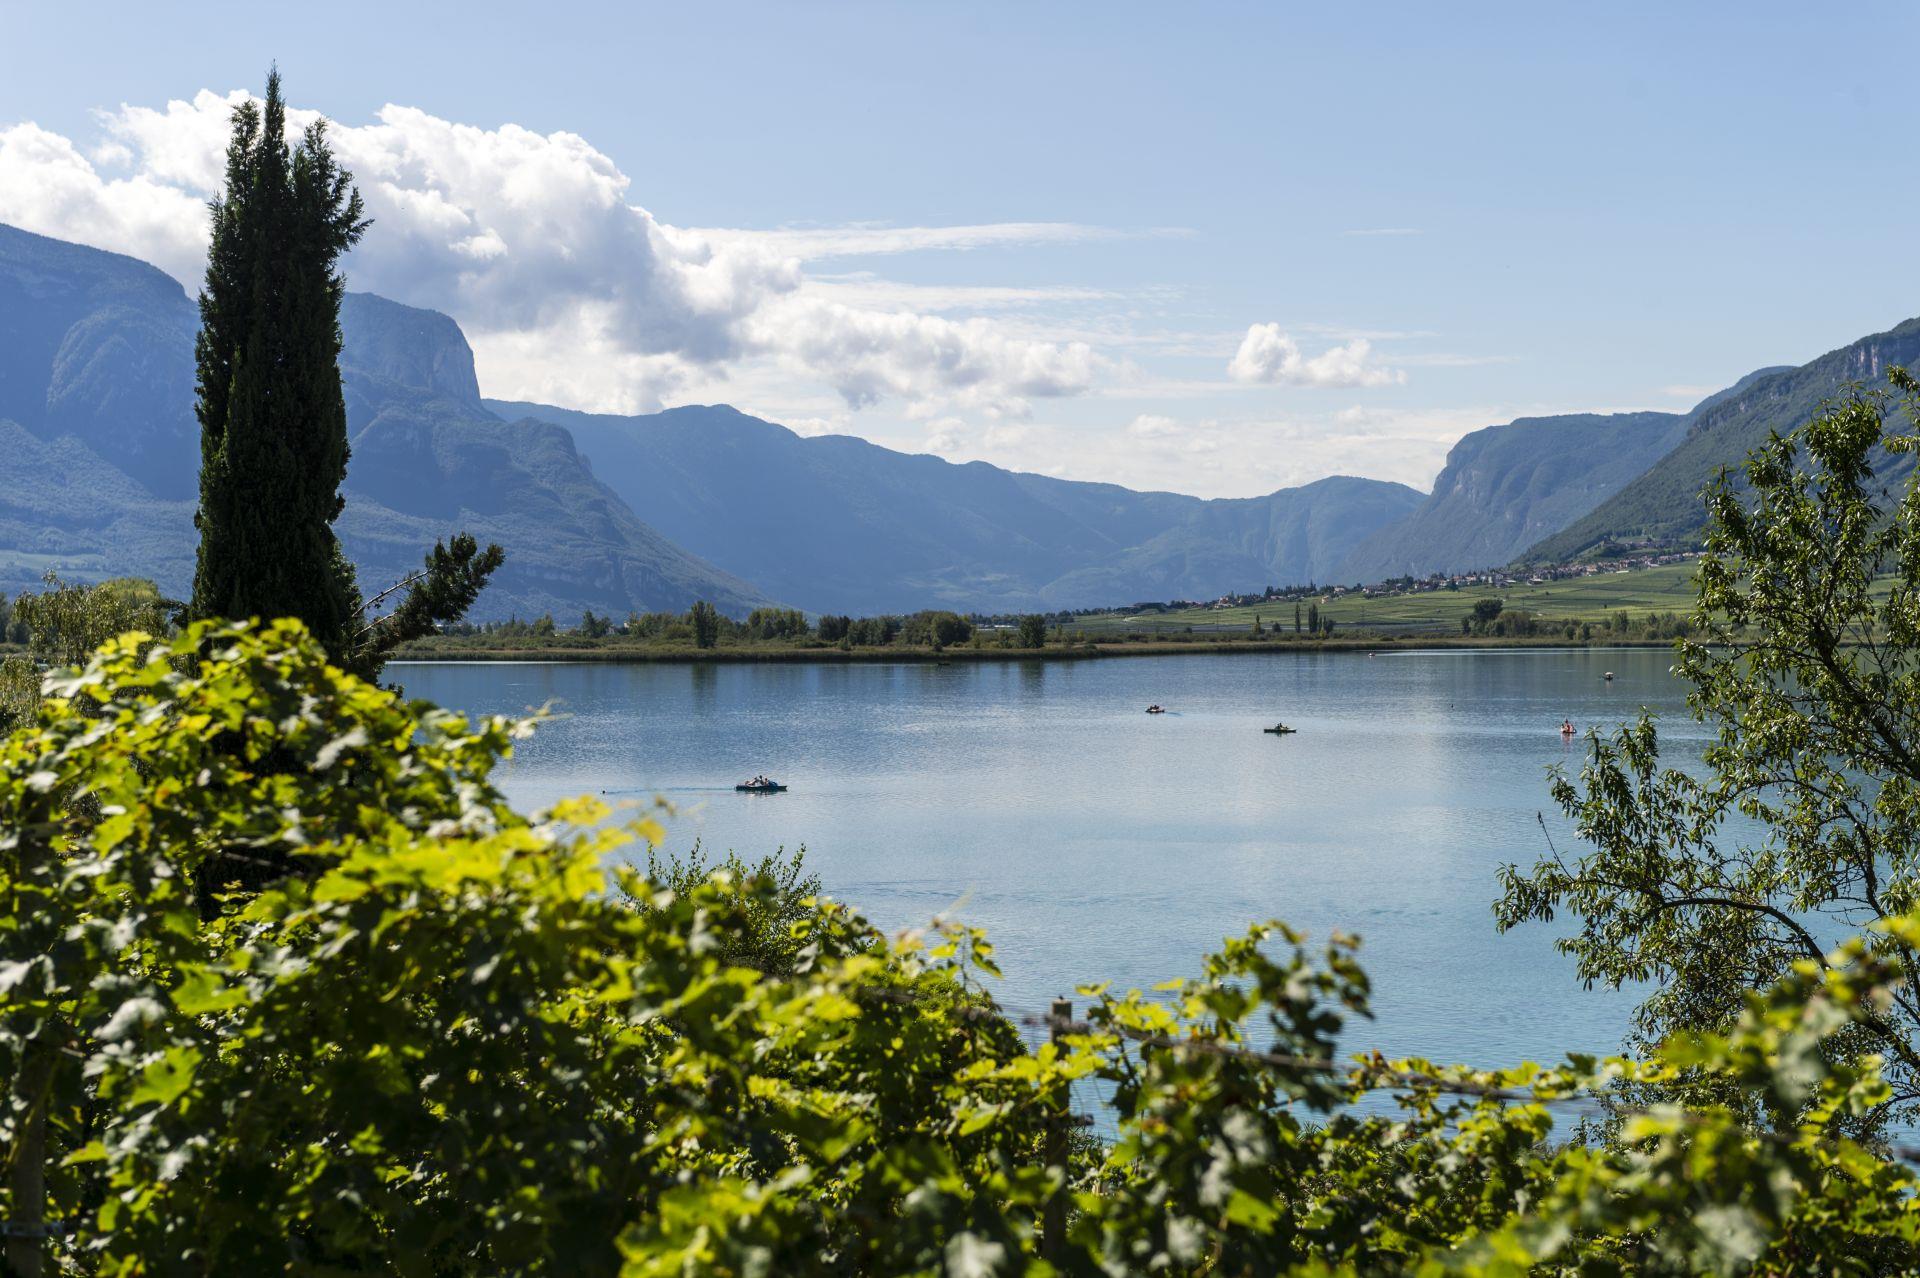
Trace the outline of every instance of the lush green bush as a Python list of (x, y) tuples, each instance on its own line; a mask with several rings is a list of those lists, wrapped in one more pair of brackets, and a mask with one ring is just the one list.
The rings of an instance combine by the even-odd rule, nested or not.
[(973, 633), (973, 627), (966, 619), (953, 612), (944, 610), (925, 610), (906, 617), (899, 631), (900, 641), (911, 646), (929, 646), (937, 648), (968, 642)]
[[(1651, 1058), (1489, 1074), (1372, 1059), (1332, 1065), (1343, 1017), (1366, 1012), (1368, 984), (1345, 940), (1315, 958), (1277, 924), (1230, 942), (1195, 978), (1149, 996), (1092, 989), (1085, 1017), (1033, 1049), (978, 991), (995, 968), (984, 936), (951, 924), (889, 942), (845, 909), (805, 899), (797, 867), (662, 868), (659, 882), (619, 867), (621, 845), (661, 834), (645, 817), (616, 827), (601, 804), (577, 800), (531, 821), (509, 809), (489, 777), (523, 726), (415, 705), (334, 669), (295, 622), (114, 640), (81, 671), (54, 676), (33, 723), (0, 746), (0, 1073), (14, 1267), (48, 1247), (70, 1272), (124, 1274), (1072, 1274), (1889, 1272), (1920, 1247), (1914, 1178), (1843, 1133), (1886, 1092), (1874, 1059), (1836, 1060), (1821, 1046), (1879, 1008), (1902, 973), (1880, 940), (1795, 969), (1723, 1033), (1678, 1037)], [(1560, 1099), (1682, 1073), (1717, 1079), (1742, 1105), (1625, 1113), (1617, 1145), (1551, 1144)], [(1070, 1086), (1091, 1078), (1107, 1088), (1109, 1147), (1063, 1139)], [(739, 944), (784, 929), (793, 944), (778, 961), (748, 966)], [(1391, 1116), (1365, 1116), (1351, 1102), (1380, 1087), (1402, 1098)], [(1062, 1209), (1050, 1261), (1038, 1259), (1050, 1203)], [(1885, 923), (1886, 938), (1920, 939), (1920, 918)], [(18, 1235), (40, 1219), (55, 1223), (53, 1242)]]
[(38, 660), (77, 665), (103, 643), (122, 633), (135, 630), (159, 633), (180, 605), (164, 599), (153, 582), (136, 578), (118, 578), (95, 584), (66, 583), (50, 573), (45, 577), (45, 591), (22, 594), (14, 601), (14, 615), (27, 629), (30, 651)]
[(751, 640), (778, 640), (804, 638), (808, 636), (811, 629), (804, 614), (795, 609), (759, 608), (752, 611), (744, 627), (745, 637)]

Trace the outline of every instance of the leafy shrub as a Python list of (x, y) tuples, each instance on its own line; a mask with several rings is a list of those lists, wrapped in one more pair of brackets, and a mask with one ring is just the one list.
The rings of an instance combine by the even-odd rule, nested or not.
[(973, 627), (966, 619), (953, 612), (944, 610), (926, 610), (906, 617), (900, 631), (902, 642), (914, 646), (929, 646), (937, 648), (966, 642), (973, 634)]

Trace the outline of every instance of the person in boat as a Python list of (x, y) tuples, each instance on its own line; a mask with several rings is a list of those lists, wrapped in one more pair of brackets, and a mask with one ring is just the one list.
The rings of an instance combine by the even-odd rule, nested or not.
[(1571, 736), (1575, 735), (1576, 729), (1569, 719), (1563, 721), (1560, 731), (1563, 736)]

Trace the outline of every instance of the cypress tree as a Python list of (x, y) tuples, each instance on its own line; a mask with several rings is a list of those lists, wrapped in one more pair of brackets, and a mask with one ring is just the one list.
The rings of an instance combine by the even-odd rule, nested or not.
[(345, 285), (336, 264), (367, 227), (358, 193), (331, 153), (322, 121), (309, 126), (297, 147), (289, 147), (278, 71), (270, 72), (264, 106), (245, 102), (235, 112), (224, 191), (211, 205), (213, 228), (196, 351), (202, 443), (201, 502), (195, 521), (201, 533), (192, 604), (193, 614), (206, 617), (298, 617), (339, 658), (344, 660), (360, 609), (359, 591), (332, 527), (344, 504), (339, 492), (348, 461), (345, 407), (339, 376), (339, 309)]
[(371, 678), (392, 647), (463, 614), (504, 556), (497, 545), (482, 549), (465, 533), (433, 548), (422, 571), (379, 597), (407, 588), (395, 612), (368, 624), (354, 572), (334, 532), (349, 455), (345, 407), (338, 366), (342, 340), (338, 317), (345, 286), (337, 264), (370, 225), (349, 173), (338, 165), (327, 141), (325, 120), (309, 125), (297, 146), (289, 146), (278, 69), (269, 72), (265, 103), (244, 102), (234, 111), (223, 192), (211, 203), (212, 233), (196, 353), (202, 463), (200, 502), (194, 521), (201, 535), (190, 612), (196, 617), (301, 619), (339, 663)]

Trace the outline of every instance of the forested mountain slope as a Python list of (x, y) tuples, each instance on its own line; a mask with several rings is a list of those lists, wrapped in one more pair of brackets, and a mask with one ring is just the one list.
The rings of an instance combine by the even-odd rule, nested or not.
[(1203, 598), (1275, 584), (1329, 578), (1355, 544), (1416, 506), (1421, 494), (1403, 485), (1338, 477), (1257, 498), (1210, 500), (1011, 472), (983, 462), (957, 464), (927, 455), (899, 453), (850, 436), (807, 437), (726, 406), (692, 406), (632, 417), (589, 414), (532, 404), (487, 401), (500, 414), (534, 416), (568, 427), (600, 477), (669, 537), (708, 560), (811, 608), (858, 613), (943, 605), (995, 610), (1087, 606), (1140, 599)]
[[(1852, 383), (1884, 388), (1887, 368), (1920, 364), (1920, 319), (1911, 319), (1888, 331), (1860, 339), (1797, 368), (1773, 369), (1752, 377), (1698, 410), (1679, 444), (1657, 464), (1584, 517), (1525, 551), (1526, 560), (1551, 562), (1575, 558), (1616, 544), (1695, 545), (1705, 524), (1701, 491), (1721, 467), (1735, 468), (1773, 431), (1785, 433), (1806, 423), (1824, 402)], [(1894, 478), (1911, 468), (1912, 458), (1883, 456), (1883, 473)]]

